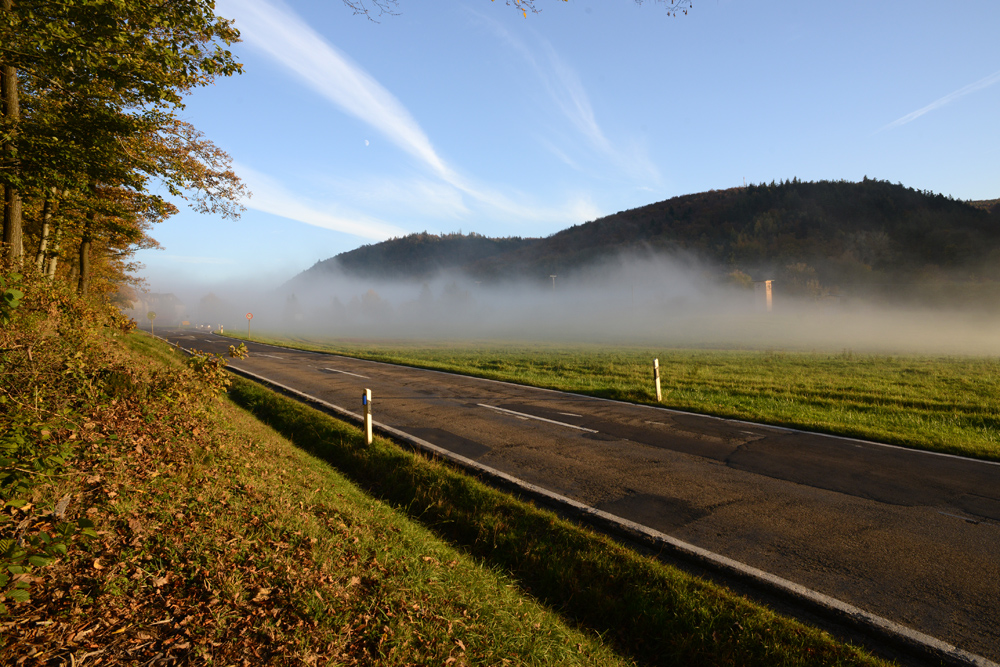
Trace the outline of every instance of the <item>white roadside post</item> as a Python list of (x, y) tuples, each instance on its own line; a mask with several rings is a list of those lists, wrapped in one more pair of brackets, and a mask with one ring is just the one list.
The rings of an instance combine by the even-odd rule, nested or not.
[(659, 365), (658, 358), (654, 358), (653, 373), (655, 385), (656, 398), (657, 402), (662, 402), (662, 398)]
[(362, 400), (364, 416), (364, 424), (366, 444), (371, 445), (373, 440), (372, 425), (371, 402), (371, 390), (366, 388), (363, 393)]

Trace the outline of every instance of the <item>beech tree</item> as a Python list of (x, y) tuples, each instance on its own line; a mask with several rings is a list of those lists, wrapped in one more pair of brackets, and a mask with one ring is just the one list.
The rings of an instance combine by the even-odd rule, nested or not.
[[(238, 39), (238, 32), (228, 20), (215, 16), (212, 0), (78, 0), (69, 3), (46, 0), (0, 0), (0, 77), (3, 105), (0, 120), (0, 183), (4, 191), (3, 252), (8, 259), (20, 263), (24, 254), (22, 204), (25, 197), (42, 202), (31, 207), (39, 212), (40, 254), (49, 252), (45, 222), (54, 210), (54, 193), (80, 191), (90, 207), (81, 231), (80, 288), (86, 291), (90, 245), (99, 229), (126, 221), (160, 219), (167, 208), (161, 198), (146, 193), (151, 179), (162, 181), (173, 195), (194, 189), (195, 208), (236, 216), (240, 208), (234, 203), (244, 190), (229, 166), (228, 156), (175, 116), (185, 93), (218, 77), (235, 74), (242, 69), (225, 47)], [(132, 195), (117, 197), (117, 213), (110, 215), (102, 208), (111, 190)], [(129, 205), (135, 209), (128, 215), (121, 214)]]

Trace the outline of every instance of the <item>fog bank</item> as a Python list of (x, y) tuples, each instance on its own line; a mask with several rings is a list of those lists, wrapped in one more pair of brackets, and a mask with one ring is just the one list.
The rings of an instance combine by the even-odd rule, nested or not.
[(250, 334), (381, 341), (454, 340), (531, 341), (667, 347), (695, 347), (900, 353), (1000, 355), (1000, 313), (986, 289), (987, 300), (949, 299), (947, 284), (934, 287), (934, 306), (921, 304), (919, 292), (904, 305), (889, 301), (813, 293), (803, 287), (774, 283), (771, 311), (745, 275), (733, 275), (685, 257), (656, 257), (626, 256), (566, 275), (528, 276), (501, 284), (484, 284), (461, 274), (440, 274), (420, 282), (363, 280), (333, 271), (307, 282), (298, 278), (277, 289), (222, 287), (211, 290), (190, 288), (167, 295), (149, 295), (129, 313), (147, 330), (146, 311), (157, 310), (156, 325), (208, 326), (246, 334), (248, 313), (253, 313)]

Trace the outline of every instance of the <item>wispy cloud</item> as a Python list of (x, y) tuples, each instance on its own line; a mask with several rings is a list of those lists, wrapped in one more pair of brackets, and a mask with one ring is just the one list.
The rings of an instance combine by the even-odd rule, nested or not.
[(436, 180), (420, 177), (407, 178), (396, 176), (364, 176), (356, 178), (345, 178), (338, 176), (319, 175), (313, 177), (317, 184), (340, 201), (349, 201), (353, 207), (378, 212), (375, 214), (389, 217), (397, 215), (458, 219), (470, 215), (471, 211), (464, 200), (461, 192), (449, 184)]
[(437, 154), (429, 139), (409, 112), (397, 99), (362, 68), (315, 32), (292, 11), (277, 0), (219, 0), (217, 11), (235, 20), (245, 42), (262, 51), (293, 72), (307, 85), (344, 111), (370, 125), (403, 150), (417, 158), (447, 181), (452, 172)]
[(290, 192), (274, 179), (243, 164), (234, 164), (235, 168), (253, 193), (253, 197), (242, 202), (248, 208), (319, 227), (350, 234), (363, 238), (381, 241), (392, 237), (406, 235), (406, 230), (377, 219), (365, 216), (348, 216), (331, 213), (305, 203), (302, 196)]
[(535, 64), (536, 70), (546, 86), (550, 95), (578, 131), (599, 151), (610, 154), (615, 152), (596, 120), (589, 98), (576, 72), (565, 62), (548, 42), (542, 42), (550, 66), (546, 70)]
[(960, 98), (988, 87), (1000, 82), (1000, 70), (990, 75), (940, 98), (931, 103), (896, 120), (883, 127), (880, 131), (892, 129), (907, 124), (928, 113), (944, 106)]
[[(542, 209), (518, 203), (495, 189), (475, 183), (447, 165), (435, 150), (430, 140), (402, 103), (357, 64), (320, 36), (279, 0), (218, 0), (218, 13), (234, 18), (245, 42), (262, 51), (297, 75), (303, 82), (345, 112), (368, 124), (403, 150), (417, 158), (445, 183), (496, 212), (526, 220), (546, 220), (566, 216), (565, 210)], [(257, 186), (252, 187), (255, 197), (246, 205), (257, 210), (264, 210), (295, 219), (373, 238), (384, 236), (378, 229), (388, 229), (384, 223), (369, 225), (306, 210), (288, 193), (278, 196), (277, 184), (272, 181), (271, 195), (267, 195)]]
[(168, 254), (161, 257), (175, 263), (205, 265), (227, 265), (236, 264), (235, 260), (228, 258), (197, 256), (173, 255)]
[[(552, 206), (540, 206), (528, 201), (529, 197), (506, 195), (487, 188), (465, 184), (467, 190), (476, 193), (469, 201), (464, 200), (460, 190), (448, 184), (421, 178), (375, 178), (347, 179), (336, 177), (314, 177), (317, 186), (324, 189), (339, 201), (347, 201), (354, 209), (371, 210), (388, 219), (403, 215), (416, 229), (437, 228), (437, 224), (451, 224), (472, 218), (478, 221), (499, 219), (507, 223), (525, 222), (536, 223), (577, 223), (598, 217), (600, 212), (587, 195), (572, 196), (560, 204)], [(251, 199), (246, 205), (256, 205)], [(255, 189), (254, 200), (258, 197)]]
[[(561, 57), (551, 43), (540, 39), (541, 57), (537, 57), (534, 51), (520, 38), (512, 34), (497, 21), (473, 12), (505, 42), (528, 63), (557, 107), (575, 129), (597, 153), (609, 160), (618, 168), (634, 177), (659, 180), (658, 170), (642, 151), (634, 147), (625, 148), (615, 145), (609, 140), (598, 122), (586, 90), (575, 69)], [(578, 168), (577, 163), (560, 150), (554, 150), (557, 156), (568, 164)], [(551, 143), (547, 143), (550, 149), (554, 148)]]

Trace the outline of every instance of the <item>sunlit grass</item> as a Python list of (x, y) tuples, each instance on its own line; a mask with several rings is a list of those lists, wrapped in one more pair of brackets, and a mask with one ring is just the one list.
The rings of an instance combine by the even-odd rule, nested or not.
[[(358, 486), (401, 513), (394, 517), (383, 508), (376, 516), (361, 516), (374, 501), (358, 492), (346, 492), (332, 472), (326, 473), (342, 500), (337, 501), (338, 512), (364, 544), (396, 543), (420, 532), (420, 546), (411, 546), (412, 552), (386, 552), (383, 588), (419, 594), (421, 602), (433, 616), (460, 605), (481, 610), (471, 619), (483, 624), (476, 646), (493, 658), (469, 660), (479, 664), (497, 664), (496, 656), (508, 655), (515, 664), (577, 663), (612, 664), (609, 650), (647, 665), (873, 665), (882, 663), (818, 630), (779, 615), (721, 587), (703, 581), (489, 487), (441, 463), (404, 450), (381, 437), (366, 446), (359, 430), (250, 382), (238, 379), (229, 393), (233, 400), (303, 449), (333, 466)], [(537, 609), (536, 603), (555, 612), (588, 643), (573, 646), (571, 631)], [(303, 474), (288, 471), (280, 482), (308, 488), (314, 483), (297, 481)], [(419, 524), (444, 541), (436, 545), (415, 527)], [(463, 578), (457, 573), (479, 564)], [(399, 525), (402, 537), (391, 536)]]

